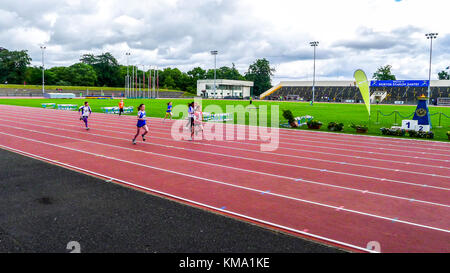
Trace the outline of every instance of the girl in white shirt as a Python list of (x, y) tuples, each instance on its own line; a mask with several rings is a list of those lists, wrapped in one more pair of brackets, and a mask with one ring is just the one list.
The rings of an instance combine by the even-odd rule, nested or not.
[(89, 130), (88, 123), (88, 119), (92, 112), (90, 107), (87, 101), (84, 104), (84, 106), (81, 106), (78, 110), (78, 111), (80, 114), (80, 120), (82, 120), (84, 121), (86, 130)]

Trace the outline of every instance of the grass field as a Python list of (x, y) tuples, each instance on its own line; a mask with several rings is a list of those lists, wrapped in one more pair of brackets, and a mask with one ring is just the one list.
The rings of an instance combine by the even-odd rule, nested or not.
[[(395, 111), (404, 116), (409, 116), (415, 111), (416, 107), (412, 106), (384, 105), (372, 105), (371, 113), (372, 117), (370, 123), (364, 104), (349, 104), (317, 103), (311, 107), (309, 103), (293, 102), (284, 102), (254, 101), (253, 105), (257, 107), (263, 105), (268, 105), (268, 123), (270, 124), (271, 105), (279, 105), (279, 115), (281, 123), (286, 123), (282, 116), (282, 110), (291, 110), (295, 117), (309, 115), (322, 122), (323, 125), (320, 131), (328, 131), (327, 126), (329, 122), (341, 122), (345, 125), (343, 133), (355, 133), (354, 129), (350, 127), (351, 123), (369, 125), (368, 135), (381, 135), (380, 127), (390, 127), (394, 125), (394, 115), (387, 117), (380, 115), (378, 125), (376, 122), (378, 110), (385, 114), (389, 114)], [(436, 107), (430, 106), (431, 118), (435, 135), (435, 140), (442, 140), (449, 141), (446, 132), (450, 130), (450, 119), (442, 115), (441, 118), (441, 128), (437, 128), (440, 115), (435, 113), (442, 113), (450, 117), (450, 107)], [(145, 103), (146, 107), (147, 115), (153, 117), (164, 117), (168, 99), (149, 100), (145, 99), (130, 99), (125, 101), (125, 105), (137, 107), (141, 103)], [(71, 100), (51, 99), (0, 99), (0, 104), (36, 107), (41, 107), (41, 103), (72, 104), (82, 105), (83, 101), (78, 99)], [(203, 100), (203, 112), (208, 105), (219, 105), (225, 113), (226, 105), (248, 105), (249, 101), (209, 100)], [(89, 101), (91, 107), (94, 112), (101, 112), (101, 107), (117, 106), (119, 100), (103, 100), (93, 99)], [(190, 100), (182, 99), (172, 99), (174, 106), (180, 104), (186, 105)], [(397, 123), (401, 123), (402, 118), (397, 115)], [(247, 117), (246, 123), (248, 123), (248, 112)], [(302, 129), (307, 129), (305, 125)], [(409, 138), (408, 134), (405, 138)]]

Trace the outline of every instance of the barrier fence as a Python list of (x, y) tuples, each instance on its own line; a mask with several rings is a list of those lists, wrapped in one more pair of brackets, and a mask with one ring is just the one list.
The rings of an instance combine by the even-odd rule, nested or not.
[[(377, 118), (376, 123), (379, 124), (379, 119), (380, 115), (383, 117), (388, 117), (394, 115), (394, 125), (398, 125), (397, 121), (397, 117), (399, 117), (403, 119), (411, 119), (414, 117), (414, 113), (405, 116), (399, 113), (399, 111), (394, 111), (388, 114), (385, 114), (383, 113), (379, 110), (377, 110)], [(450, 117), (445, 114), (446, 113), (439, 112), (437, 113), (430, 114), (430, 117), (434, 116), (439, 115), (438, 124), (438, 126), (436, 127), (441, 128), (442, 126), (441, 124), (442, 118), (443, 115), (446, 118), (450, 118)]]

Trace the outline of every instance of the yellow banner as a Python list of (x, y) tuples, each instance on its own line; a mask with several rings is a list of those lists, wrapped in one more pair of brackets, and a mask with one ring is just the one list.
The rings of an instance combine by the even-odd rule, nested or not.
[(362, 70), (359, 69), (355, 71), (354, 76), (356, 83), (359, 88), (360, 91), (370, 117), (370, 93), (369, 82), (366, 75)]

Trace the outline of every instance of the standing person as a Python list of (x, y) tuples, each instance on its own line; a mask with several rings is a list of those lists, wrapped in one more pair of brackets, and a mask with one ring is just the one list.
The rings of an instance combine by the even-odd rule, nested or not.
[(119, 115), (120, 117), (123, 112), (124, 114), (124, 102), (122, 98), (119, 103)]
[(188, 115), (189, 123), (191, 134), (191, 139), (189, 140), (193, 140), (194, 132), (194, 102), (190, 102), (192, 103), (188, 104)]
[(252, 102), (252, 96), (250, 96), (249, 100), (250, 99), (249, 103), (251, 106)]
[(136, 144), (136, 138), (139, 136), (141, 128), (142, 128), (146, 131), (145, 132), (142, 136), (143, 141), (146, 141), (145, 135), (149, 132), (146, 122), (146, 117), (145, 106), (144, 104), (140, 104), (138, 108), (138, 117), (137, 128), (137, 132), (132, 141), (135, 146)]
[(164, 119), (165, 120), (169, 115), (171, 120), (172, 118), (172, 102), (169, 102), (167, 105), (166, 115)]
[(80, 114), (80, 120), (82, 120), (84, 121), (86, 130), (87, 130), (91, 129), (88, 126), (88, 119), (92, 112), (90, 107), (87, 101), (85, 103), (84, 101), (84, 106), (79, 107), (78, 111)]

